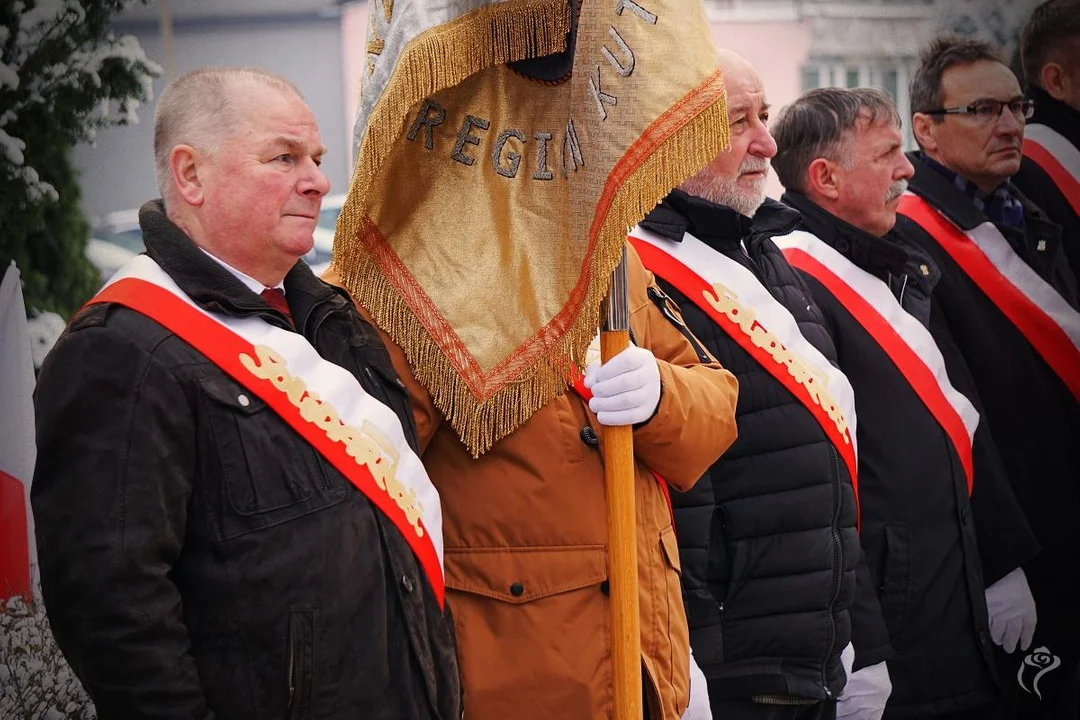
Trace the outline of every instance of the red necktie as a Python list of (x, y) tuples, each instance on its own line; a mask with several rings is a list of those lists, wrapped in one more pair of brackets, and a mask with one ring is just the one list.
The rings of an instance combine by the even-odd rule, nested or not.
[(261, 293), (261, 297), (273, 308), (284, 314), (291, 326), (295, 327), (283, 289), (277, 288), (265, 288)]

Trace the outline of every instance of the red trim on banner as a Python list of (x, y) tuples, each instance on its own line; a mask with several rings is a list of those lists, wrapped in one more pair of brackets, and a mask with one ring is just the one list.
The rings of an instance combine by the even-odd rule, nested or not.
[(1023, 154), (1034, 162), (1048, 175), (1069, 203), (1076, 214), (1080, 216), (1080, 183), (1061, 163), (1050, 151), (1036, 141), (1027, 137), (1023, 142)]
[(973, 468), (972, 449), (967, 430), (961, 417), (948, 400), (929, 367), (876, 309), (854, 289), (813, 256), (798, 248), (787, 248), (782, 251), (792, 266), (811, 275), (823, 284), (879, 345), (912, 387), (950, 439), (958, 455), (966, 477), (968, 495), (973, 491)]
[(980, 289), (1019, 330), (1038, 353), (1063, 381), (1075, 397), (1080, 401), (1080, 354), (1068, 336), (1034, 301), (1029, 298), (998, 270), (971, 238), (939, 213), (922, 198), (914, 195), (904, 195), (898, 210), (918, 224), (933, 237)]
[(254, 346), (237, 334), (199, 311), (172, 293), (150, 282), (134, 278), (125, 278), (107, 287), (87, 304), (116, 303), (130, 308), (155, 320), (202, 353), (216, 365), (264, 401), (303, 438), (307, 441), (395, 524), (418, 558), (441, 606), (444, 602), (444, 580), (438, 557), (424, 526), (425, 538), (420, 538), (401, 509), (376, 483), (370, 471), (348, 455), (344, 444), (332, 440), (314, 424), (305, 420), (285, 392), (279, 390), (268, 380), (261, 382), (239, 362), (240, 354), (256, 357)]
[[(667, 482), (661, 475), (650, 469), (649, 470), (658, 484), (665, 498), (673, 528), (674, 528), (674, 516), (669, 487)], [(572, 383), (573, 389), (588, 403), (593, 396), (591, 390), (584, 385), (584, 376), (580, 374), (575, 377)]]
[(673, 284), (800, 401), (809, 410), (836, 448), (848, 468), (858, 509), (858, 482), (854, 438), (845, 439), (824, 408), (814, 400), (804, 386), (796, 381), (783, 365), (779, 364), (767, 351), (755, 345), (749, 336), (736, 324), (705, 301), (703, 293), (712, 290), (712, 285), (692, 270), (652, 244), (630, 237), (630, 241), (646, 268)]
[(26, 602), (31, 602), (32, 594), (29, 560), (28, 520), (26, 514), (26, 486), (18, 479), (0, 469), (0, 600), (21, 595)]

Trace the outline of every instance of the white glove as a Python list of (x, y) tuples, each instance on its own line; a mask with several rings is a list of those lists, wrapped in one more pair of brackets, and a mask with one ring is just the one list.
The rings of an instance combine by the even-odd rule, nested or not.
[(1008, 653), (1014, 652), (1019, 641), (1020, 648), (1026, 651), (1031, 645), (1037, 622), (1036, 605), (1022, 568), (1016, 568), (984, 591), (989, 616), (990, 634), (994, 643), (999, 645)]
[(849, 642), (842, 652), (840, 658), (843, 667), (845, 672), (845, 677), (849, 679), (851, 678), (853, 665), (855, 657), (855, 653), (852, 642)]
[(700, 669), (691, 650), (690, 657), (690, 690), (688, 707), (681, 717), (681, 720), (713, 720), (708, 692), (707, 681), (703, 673)]
[(661, 394), (659, 369), (656, 359), (648, 349), (630, 346), (603, 365), (594, 362), (587, 367), (583, 383), (594, 394), (588, 405), (595, 414), (600, 424), (609, 426), (637, 424), (649, 420), (657, 409)]
[(880, 720), (884, 712), (892, 687), (886, 663), (883, 662), (852, 672), (842, 693), (837, 702), (837, 720)]

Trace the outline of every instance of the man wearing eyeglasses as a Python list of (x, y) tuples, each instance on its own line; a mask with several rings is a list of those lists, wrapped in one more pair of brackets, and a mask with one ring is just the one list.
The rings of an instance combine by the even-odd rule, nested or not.
[(1020, 167), (1025, 126), (1035, 104), (1024, 97), (1015, 77), (991, 45), (970, 39), (940, 38), (927, 47), (911, 82), (912, 127), (921, 151), (909, 154), (916, 172), (901, 203), (896, 231), (931, 255), (942, 274), (932, 293), (972, 374), (992, 434), (1017, 497), (1043, 550), (989, 600), (992, 637), (1002, 633), (1025, 605), (1025, 575), (1039, 614), (1034, 638), (1010, 655), (999, 653), (1001, 682), (1015, 694), (1016, 715), (1025, 718), (1077, 718), (1077, 681), (1080, 676), (1080, 613), (1076, 613), (1074, 588), (1080, 585), (1080, 539), (1076, 519), (1080, 512), (1080, 327), (1076, 283), (1062, 250), (1061, 229), (1010, 182)]

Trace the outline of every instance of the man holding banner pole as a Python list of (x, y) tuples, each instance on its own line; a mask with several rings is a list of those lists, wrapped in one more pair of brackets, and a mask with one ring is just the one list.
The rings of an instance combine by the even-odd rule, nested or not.
[[(368, 59), (355, 132), (357, 166), (338, 224), (333, 267), (328, 278), (345, 286), (381, 329), (413, 400), (424, 462), (444, 502), (448, 598), (455, 616), (467, 712), (479, 718), (597, 718), (677, 720), (688, 703), (689, 652), (666, 484), (687, 489), (734, 439), (735, 379), (695, 346), (676, 311), (658, 308), (648, 296), (657, 289), (626, 241), (626, 233), (664, 194), (721, 150), (728, 136), (722, 82), (702, 5), (698, 0), (530, 0), (433, 2), (400, 0), (373, 3)], [(588, 362), (608, 292), (623, 299), (611, 308), (630, 347), (622, 350), (602, 334), (605, 364)], [(614, 445), (621, 445), (626, 472), (604, 487)], [(616, 527), (627, 534), (608, 533), (608, 505), (622, 507)], [(611, 279), (625, 252), (625, 294)]]
[(347, 295), (317, 279), (300, 259), (311, 247), (320, 205), (330, 185), (319, 167), (324, 152), (315, 119), (296, 88), (284, 78), (252, 68), (208, 68), (184, 74), (166, 87), (155, 109), (155, 158), (162, 197), (139, 211), (148, 253), (133, 260), (78, 314), (43, 365), (36, 394), (38, 458), (32, 491), (44, 599), (56, 641), (96, 705), (98, 718), (270, 719), (300, 717), (458, 720), (462, 712), (452, 622), (444, 606), (441, 503), (420, 462), (407, 398), (375, 330), (357, 315)]

